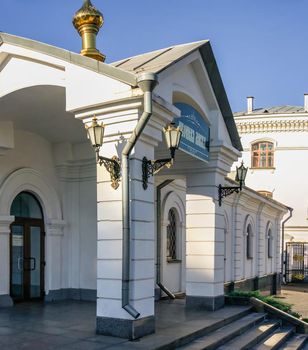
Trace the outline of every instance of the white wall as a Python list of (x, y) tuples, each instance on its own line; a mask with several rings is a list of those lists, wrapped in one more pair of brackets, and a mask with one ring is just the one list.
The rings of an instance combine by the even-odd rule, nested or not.
[[(241, 139), (244, 148), (243, 159), (247, 166), (251, 167), (251, 144), (259, 140), (268, 140), (274, 143), (275, 150), (274, 157), (274, 169), (249, 169), (246, 180), (246, 185), (256, 190), (265, 190), (273, 192), (273, 198), (293, 208), (293, 217), (286, 223), (286, 233), (294, 237), (294, 240), (308, 240), (308, 200), (307, 196), (308, 190), (308, 167), (305, 162), (308, 156), (308, 143), (307, 132), (303, 127), (301, 132), (292, 124), (298, 119), (304, 120), (308, 117), (299, 113), (295, 114), (282, 116), (268, 115), (263, 116), (255, 115), (236, 118), (237, 123), (244, 124), (256, 125), (255, 130), (247, 131), (242, 130)], [(291, 124), (286, 126), (285, 130), (274, 131), (273, 127), (268, 131), (259, 129), (258, 123), (265, 122), (263, 121), (275, 123), (287, 123), (289, 120)]]
[[(280, 203), (274, 202), (248, 188), (244, 188), (240, 194), (233, 194), (223, 199), (223, 205), (225, 216), (224, 225), (228, 224), (226, 248), (225, 277), (225, 282), (232, 281), (238, 281), (280, 272), (280, 222), (282, 217), (287, 210)], [(252, 228), (252, 258), (247, 258), (247, 254), (246, 249), (247, 245), (247, 226), (250, 224)], [(272, 257), (268, 257), (267, 243), (267, 234), (270, 227), (273, 239), (272, 242)], [(234, 183), (227, 183), (227, 185), (234, 185)]]
[[(63, 288), (77, 288), (96, 289), (96, 179), (93, 155), (89, 165), (85, 163), (86, 169), (91, 169), (92, 163), (92, 170), (80, 170), (83, 160), (75, 160), (78, 171), (73, 175), (69, 172), (63, 176), (63, 167), (61, 175), (55, 161), (54, 145), (41, 136), (27, 131), (15, 129), (13, 145), (0, 159), (0, 184), (10, 175), (22, 168), (32, 169), (54, 190), (62, 208), (62, 214), (58, 217), (50, 217), (46, 210), (45, 205), (51, 204), (43, 201), (31, 186), (31, 191), (36, 194), (43, 207), (46, 227), (46, 280), (45, 287), (46, 291)], [(53, 239), (55, 230), (54, 226), (50, 229), (51, 219), (64, 220), (63, 234)], [(72, 246), (75, 250), (74, 254), (78, 254), (78, 266), (72, 257)], [(27, 190), (27, 181), (25, 177), (23, 190)], [(64, 148), (58, 147), (59, 152), (65, 152)], [(3, 213), (4, 208), (0, 208), (0, 213)], [(57, 260), (54, 255), (57, 251)], [(71, 165), (65, 168), (72, 168), (72, 163)], [(49, 237), (48, 232), (53, 232)], [(46, 200), (52, 201), (52, 197)], [(37, 182), (38, 190), (40, 185)], [(83, 147), (79, 145), (79, 150)]]

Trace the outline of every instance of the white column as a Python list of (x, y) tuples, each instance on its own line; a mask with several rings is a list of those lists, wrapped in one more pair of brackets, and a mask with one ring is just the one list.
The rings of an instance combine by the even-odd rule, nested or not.
[[(110, 176), (104, 167), (98, 165), (97, 169), (98, 189), (98, 248), (97, 283), (97, 333), (113, 335), (132, 339), (155, 331), (154, 320), (154, 264), (154, 179), (150, 176), (147, 191), (142, 188), (142, 159), (145, 155), (149, 159), (154, 159), (154, 146), (139, 140), (130, 159), (130, 193), (131, 233), (130, 304), (141, 314), (136, 320), (126, 311), (122, 307), (122, 184), (116, 190), (111, 187)], [(115, 154), (115, 149), (112, 144), (106, 144), (104, 148), (104, 156), (110, 157)]]
[(217, 202), (214, 202), (213, 198), (217, 198), (217, 188), (211, 184), (215, 183), (214, 174), (206, 174), (188, 175), (187, 180), (186, 213), (186, 256), (186, 291), (187, 297), (186, 302), (188, 307), (209, 309), (214, 310), (224, 305), (224, 217), (222, 211)]
[(10, 306), (13, 304), (10, 295), (10, 225), (14, 220), (14, 216), (0, 216), (0, 307), (5, 306)]

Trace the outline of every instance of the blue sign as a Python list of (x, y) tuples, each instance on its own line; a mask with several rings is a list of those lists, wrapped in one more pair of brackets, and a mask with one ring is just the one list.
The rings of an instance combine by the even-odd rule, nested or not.
[(184, 103), (175, 103), (175, 105), (181, 112), (181, 117), (175, 118), (174, 123), (179, 126), (182, 130), (182, 136), (180, 144), (179, 149), (201, 160), (206, 161), (210, 160), (209, 159), (210, 129), (204, 119), (196, 109), (189, 105)]

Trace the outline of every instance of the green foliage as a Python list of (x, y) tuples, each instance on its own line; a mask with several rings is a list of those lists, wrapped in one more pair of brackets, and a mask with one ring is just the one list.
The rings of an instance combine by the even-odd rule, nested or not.
[(228, 296), (233, 297), (244, 297), (248, 298), (252, 297), (259, 298), (261, 296), (259, 291), (252, 291), (246, 292), (248, 291), (235, 290), (237, 291), (233, 291), (229, 293), (228, 292)]
[(235, 291), (228, 293), (228, 296), (233, 297), (245, 297), (249, 298), (253, 297), (258, 299), (274, 307), (291, 315), (297, 318), (300, 318), (301, 316), (299, 313), (292, 311), (292, 304), (289, 304), (281, 301), (277, 299), (272, 296), (265, 296), (261, 295), (259, 291), (252, 291), (248, 292), (237, 290), (239, 291)]

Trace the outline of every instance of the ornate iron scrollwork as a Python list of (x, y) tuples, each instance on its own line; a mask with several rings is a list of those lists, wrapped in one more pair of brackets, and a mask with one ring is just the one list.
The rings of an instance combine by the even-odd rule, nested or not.
[(148, 178), (159, 172), (162, 168), (166, 167), (169, 168), (172, 166), (173, 160), (172, 158), (162, 159), (157, 160), (153, 161), (149, 160), (145, 157), (144, 156), (142, 163), (142, 173), (143, 187), (145, 191), (148, 187)]
[(240, 184), (240, 186), (236, 186), (224, 187), (220, 185), (219, 184), (218, 188), (219, 206), (221, 206), (222, 202), (222, 198), (227, 197), (227, 196), (232, 194), (233, 193), (239, 193), (241, 191), (242, 187)]
[(98, 156), (98, 162), (100, 166), (103, 165), (110, 174), (111, 182), (111, 186), (115, 189), (119, 188), (119, 183), (121, 175), (121, 170), (120, 161), (118, 157), (114, 155), (111, 159), (100, 156)]

